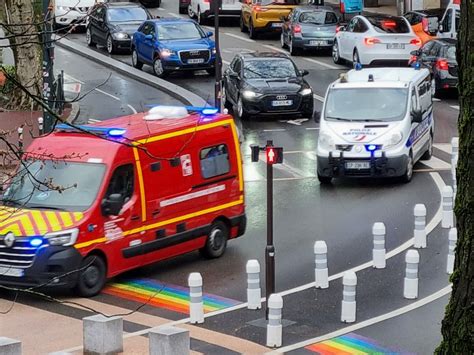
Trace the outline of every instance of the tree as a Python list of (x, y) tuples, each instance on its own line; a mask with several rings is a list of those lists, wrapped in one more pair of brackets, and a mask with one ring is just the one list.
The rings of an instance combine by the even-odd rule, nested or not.
[(474, 227), (474, 28), (473, 24), (474, 12), (474, 2), (470, 0), (462, 0), (461, 5), (461, 18), (457, 49), (457, 58), (459, 69), (459, 91), (460, 111), (458, 124), (459, 136), (459, 157), (457, 169), (457, 175), (458, 187), (455, 210), (458, 234), (454, 271), (451, 277), (453, 288), (451, 298), (446, 310), (445, 318), (442, 323), (442, 332), (443, 340), (435, 353), (440, 354), (474, 354)]

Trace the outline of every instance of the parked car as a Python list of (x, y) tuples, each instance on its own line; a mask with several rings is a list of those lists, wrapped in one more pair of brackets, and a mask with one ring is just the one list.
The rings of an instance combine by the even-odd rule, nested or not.
[(132, 43), (132, 65), (136, 68), (141, 69), (144, 64), (152, 65), (155, 73), (159, 77), (163, 77), (171, 72), (176, 71), (189, 70), (193, 71), (200, 70), (207, 70), (210, 75), (214, 74), (215, 62), (215, 43), (209, 38), (214, 34), (211, 32), (205, 32), (201, 26), (191, 19), (173, 18), (165, 19), (151, 20), (144, 22), (133, 36)]
[(335, 39), (332, 52), (334, 62), (341, 65), (345, 60), (355, 63), (359, 63), (363, 65), (377, 64), (391, 62), (403, 62), (407, 64), (410, 57), (410, 52), (419, 49), (421, 45), (421, 40), (417, 37), (406, 19), (402, 17), (385, 15), (363, 16), (359, 15), (352, 18), (347, 27), (343, 26), (339, 27)]
[(140, 4), (121, 2), (116, 3), (103, 3), (96, 6), (91, 13), (89, 17), (89, 22), (86, 31), (86, 41), (89, 46), (101, 45), (105, 45), (109, 54), (113, 54), (119, 50), (126, 51), (130, 51), (131, 38), (139, 26), (146, 20), (152, 18), (151, 14)]
[(456, 39), (460, 24), (460, 6), (461, 0), (451, 0), (447, 7), (439, 25), (438, 37), (445, 38), (452, 38)]
[(433, 9), (419, 10), (407, 12), (404, 16), (410, 24), (415, 34), (421, 39), (422, 43), (425, 43), (432, 39), (436, 38), (438, 30), (438, 24), (441, 19), (444, 9)]
[[(214, 13), (211, 4), (211, 0), (190, 0), (188, 7), (188, 14), (190, 18), (196, 19), (199, 24), (205, 24), (207, 20), (214, 17)], [(239, 17), (242, 5), (240, 0), (222, 0), (222, 6), (219, 12), (219, 17)]]
[(85, 26), (86, 24), (87, 15), (90, 10), (95, 4), (95, 0), (55, 0), (54, 9), (54, 13), (53, 24), (56, 29), (67, 26), (75, 25), (80, 26)]
[(143, 6), (153, 8), (162, 6), (161, 5), (161, 0), (139, 0), (139, 1)]
[(428, 42), (418, 50), (412, 52), (411, 64), (418, 62), (424, 67), (428, 68), (431, 72), (432, 82), (431, 86), (433, 89), (435, 95), (439, 95), (442, 90), (456, 88), (458, 83), (458, 66), (456, 58), (456, 50), (457, 40), (448, 38), (440, 38)]
[(309, 118), (313, 117), (313, 91), (304, 77), (308, 72), (304, 70), (300, 71), (290, 57), (282, 53), (272, 52), (250, 53), (238, 54), (224, 72), (222, 100), (227, 108), (234, 107), (234, 115), (241, 119), (256, 115), (269, 115), (273, 117), (280, 115), (299, 115)]
[(186, 14), (188, 12), (188, 8), (191, 2), (191, 0), (179, 0), (179, 13), (182, 14)]
[(282, 48), (288, 48), (291, 55), (297, 54), (302, 49), (311, 49), (332, 48), (333, 43), (339, 21), (338, 17), (334, 11), (330, 8), (325, 8), (319, 7), (310, 6), (306, 7), (299, 7), (294, 9), (289, 16), (283, 18), (284, 21), (281, 36), (281, 44)]

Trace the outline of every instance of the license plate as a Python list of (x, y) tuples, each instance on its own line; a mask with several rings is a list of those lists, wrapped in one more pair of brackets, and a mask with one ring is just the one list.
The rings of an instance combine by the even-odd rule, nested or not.
[(397, 43), (390, 43), (392, 44), (387, 44), (387, 49), (405, 49), (405, 44)]
[(313, 46), (318, 46), (327, 45), (327, 41), (323, 41), (311, 40), (309, 44)]
[(293, 104), (293, 100), (280, 100), (276, 101), (272, 101), (272, 106), (291, 106)]
[(235, 0), (223, 0), (223, 4), (233, 5), (235, 2)]
[(272, 27), (279, 28), (281, 28), (283, 25), (283, 23), (272, 23)]
[(199, 58), (195, 59), (188, 59), (187, 63), (190, 64), (199, 64), (204, 63), (204, 59), (202, 58)]
[(22, 269), (7, 267), (1, 267), (0, 265), (0, 276), (4, 276), (21, 277), (24, 275), (24, 270)]
[(353, 162), (346, 162), (345, 165), (346, 169), (354, 169), (358, 170), (365, 169), (369, 169), (370, 167), (370, 162), (362, 161), (355, 161)]

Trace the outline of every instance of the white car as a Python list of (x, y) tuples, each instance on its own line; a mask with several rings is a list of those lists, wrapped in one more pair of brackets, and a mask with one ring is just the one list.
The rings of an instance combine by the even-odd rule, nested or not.
[[(211, 7), (211, 0), (191, 0), (188, 9), (188, 15), (192, 18), (196, 18), (199, 24), (203, 24), (209, 19), (214, 17), (214, 13)], [(220, 17), (239, 17), (241, 12), (242, 5), (240, 0), (222, 0), (222, 7), (219, 13)]]
[(407, 20), (403, 17), (379, 15), (371, 16), (359, 16), (353, 17), (347, 26), (338, 28), (333, 46), (333, 59), (335, 63), (341, 64), (346, 60), (354, 63), (359, 63), (363, 65), (378, 64), (397, 61), (402, 62), (407, 65), (410, 58), (410, 52), (419, 49), (423, 42), (416, 36)]
[(75, 24), (85, 26), (87, 17), (89, 10), (99, 1), (95, 0), (55, 0), (54, 9), (54, 27), (60, 27), (69, 26)]

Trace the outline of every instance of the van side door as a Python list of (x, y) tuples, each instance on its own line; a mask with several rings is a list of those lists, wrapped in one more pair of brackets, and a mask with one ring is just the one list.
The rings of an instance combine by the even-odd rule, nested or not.
[(412, 143), (413, 156), (416, 162), (424, 152), (424, 149), (430, 137), (430, 130), (433, 118), (432, 115), (432, 106), (431, 83), (430, 77), (428, 75), (423, 81), (414, 85), (412, 93), (411, 106), (412, 104), (411, 110), (420, 110), (422, 117), (422, 122), (412, 122), (412, 130), (410, 135), (410, 139)]

